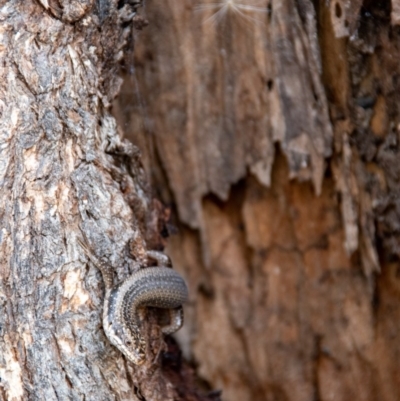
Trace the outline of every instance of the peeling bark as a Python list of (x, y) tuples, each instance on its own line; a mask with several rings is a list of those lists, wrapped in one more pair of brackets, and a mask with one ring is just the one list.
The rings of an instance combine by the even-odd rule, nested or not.
[[(127, 76), (118, 112), (136, 142), (143, 145), (145, 164), (163, 201), (170, 204), (179, 231), (168, 244), (174, 262), (188, 278), (192, 295), (185, 328), (178, 336), (186, 356), (198, 366), (198, 373), (213, 386), (222, 389), (226, 401), (274, 400), (397, 401), (399, 392), (399, 286), (398, 279), (400, 250), (399, 155), (399, 51), (398, 6), (396, 1), (288, 0), (257, 3), (243, 0), (243, 4), (265, 7), (265, 13), (248, 13), (250, 20), (233, 13), (224, 13), (215, 25), (206, 21), (212, 15), (196, 10), (194, 1), (147, 3), (148, 29), (142, 34), (136, 54), (134, 75)], [(140, 103), (132, 89), (130, 82), (139, 87)], [(136, 122), (141, 115), (144, 120), (142, 127)], [(124, 109), (128, 98), (130, 110)]]

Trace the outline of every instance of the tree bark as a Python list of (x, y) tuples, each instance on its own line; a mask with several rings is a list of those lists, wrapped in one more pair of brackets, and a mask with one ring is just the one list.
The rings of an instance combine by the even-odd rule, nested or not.
[[(61, 1), (50, 0), (26, 1), (0, 1), (0, 108), (1, 256), (0, 279), (0, 399), (9, 401), (26, 400), (204, 400), (194, 391), (193, 376), (189, 368), (181, 366), (178, 349), (172, 345), (167, 349), (162, 339), (155, 312), (148, 312), (145, 327), (148, 342), (146, 363), (138, 367), (128, 363), (119, 351), (110, 344), (103, 331), (101, 319), (104, 299), (104, 286), (100, 272), (90, 263), (77, 241), (85, 234), (96, 255), (114, 268), (116, 276), (121, 280), (129, 275), (137, 262), (147, 264), (146, 250), (163, 248), (163, 240), (161, 234), (163, 208), (153, 202), (137, 148), (121, 138), (115, 121), (110, 112), (110, 104), (120, 89), (119, 64), (132, 33), (132, 21), (139, 3), (109, 0)], [(165, 349), (169, 358), (161, 358)]]
[(398, 401), (400, 382), (399, 301), (400, 212), (399, 193), (399, 39), (400, 9), (398, 1), (295, 0), (252, 2), (243, 0), (243, 4), (266, 7), (264, 12), (249, 12), (244, 16), (227, 9), (213, 25), (208, 18), (219, 9), (200, 11), (189, 1), (147, 2), (145, 15), (151, 23), (138, 40), (133, 73), (127, 75), (116, 110), (129, 135), (144, 151), (144, 164), (161, 199), (172, 208), (172, 219), (180, 231), (169, 240), (169, 251), (175, 264), (188, 279), (191, 297), (185, 329), (177, 335), (187, 358), (195, 363), (199, 375), (213, 387), (222, 388), (224, 400), (347, 401)]

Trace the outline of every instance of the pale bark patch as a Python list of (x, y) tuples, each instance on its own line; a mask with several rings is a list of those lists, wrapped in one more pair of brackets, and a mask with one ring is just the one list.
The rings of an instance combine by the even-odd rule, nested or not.
[(3, 358), (0, 358), (0, 370), (1, 386), (4, 390), (7, 395), (9, 401), (14, 401), (23, 400), (23, 395), (24, 395), (21, 371), (20, 363), (15, 357), (10, 347), (11, 343), (10, 338), (5, 338), (5, 344), (8, 344), (2, 347)]
[(82, 279), (80, 270), (74, 270), (68, 272), (65, 277), (64, 282), (64, 297), (68, 298), (69, 300), (68, 304), (64, 304), (62, 310), (67, 310), (71, 308), (76, 311), (81, 306), (87, 303), (89, 299), (89, 295), (82, 287)]

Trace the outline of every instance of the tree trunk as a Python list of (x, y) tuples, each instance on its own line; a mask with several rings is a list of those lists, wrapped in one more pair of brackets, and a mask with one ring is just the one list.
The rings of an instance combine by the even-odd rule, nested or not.
[(147, 2), (145, 15), (150, 24), (139, 39), (132, 71), (128, 73), (116, 111), (130, 137), (144, 151), (144, 162), (160, 198), (172, 208), (172, 220), (180, 231), (169, 240), (169, 251), (175, 264), (188, 279), (191, 297), (185, 328), (177, 335), (186, 357), (195, 364), (199, 375), (212, 386), (223, 389), (223, 399), (231, 401), (329, 401), (394, 401), (399, 400), (400, 372), (400, 297), (399, 266), (400, 246), (400, 175), (399, 42), (400, 6), (398, 1), (296, 0), (245, 1), (234, 12), (238, 2), (221, 2), (220, 8), (194, 7), (212, 3), (185, 1)]
[(78, 241), (86, 237), (96, 256), (114, 269), (116, 277), (121, 281), (131, 273), (137, 263), (149, 263), (145, 253), (152, 249), (162, 249), (163, 241), (160, 232), (163, 209), (153, 202), (137, 149), (121, 139), (114, 119), (110, 114), (110, 103), (119, 91), (121, 80), (118, 76), (118, 65), (130, 36), (138, 2), (109, 0), (63, 1), (48, 0), (30, 1), (0, 1), (0, 60), (0, 144), (1, 265), (0, 272), (0, 399), (12, 401), (23, 400), (200, 400), (193, 389), (193, 376), (189, 368), (180, 364), (179, 350), (171, 343), (166, 358), (161, 356), (166, 347), (162, 339), (156, 312), (149, 311), (145, 320), (147, 347), (146, 362), (138, 367), (129, 363), (105, 336), (101, 320), (104, 298), (104, 285), (99, 269), (90, 263)]

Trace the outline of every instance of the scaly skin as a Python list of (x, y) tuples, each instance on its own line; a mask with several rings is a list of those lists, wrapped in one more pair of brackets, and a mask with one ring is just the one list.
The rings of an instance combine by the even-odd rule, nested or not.
[[(177, 272), (168, 267), (163, 266), (143, 268), (134, 273), (117, 286), (113, 286), (112, 272), (109, 267), (98, 259), (94, 255), (82, 241), (78, 240), (91, 262), (101, 271), (106, 286), (103, 314), (103, 327), (106, 335), (110, 342), (124, 354), (128, 360), (137, 365), (141, 364), (145, 361), (146, 349), (146, 341), (142, 334), (138, 314), (138, 308), (145, 307), (154, 307), (168, 309), (170, 313), (171, 321), (169, 325), (162, 328), (163, 333), (170, 334), (178, 330), (183, 325), (183, 317), (182, 304), (187, 300), (188, 290), (185, 281)], [(158, 259), (152, 250), (150, 256), (157, 260), (165, 260), (166, 256), (162, 253)]]

